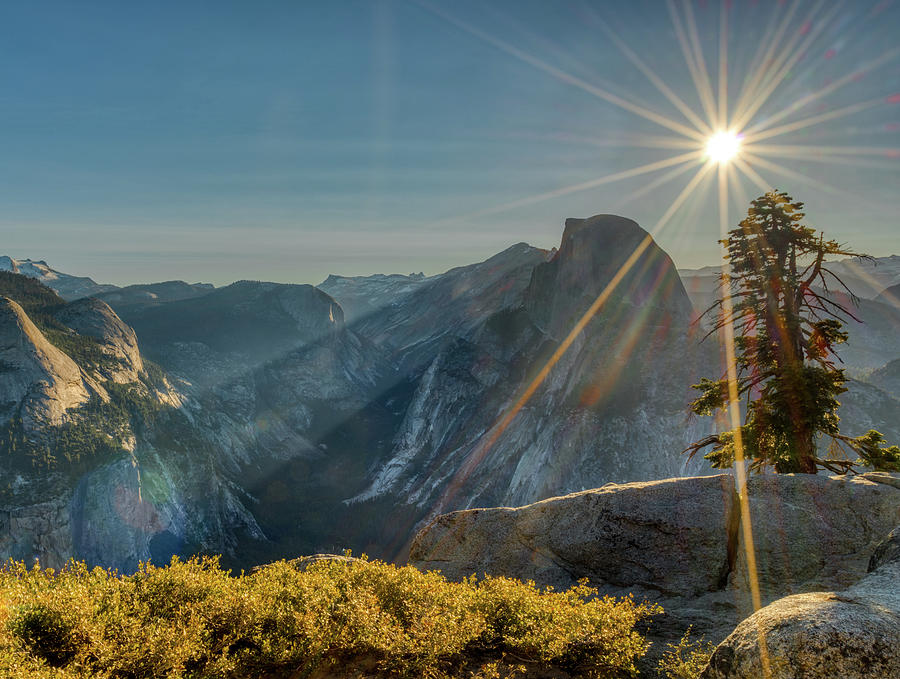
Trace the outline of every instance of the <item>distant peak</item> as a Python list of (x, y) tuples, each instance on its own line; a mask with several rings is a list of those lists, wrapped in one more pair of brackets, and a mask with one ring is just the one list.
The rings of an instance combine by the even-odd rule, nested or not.
[(648, 233), (634, 220), (617, 215), (600, 214), (585, 219), (575, 218), (566, 218), (564, 231), (557, 256), (568, 258), (586, 255), (583, 251), (618, 250), (631, 244), (635, 247)]
[(645, 233), (644, 229), (634, 220), (621, 216), (609, 214), (600, 214), (587, 218), (566, 218), (562, 242), (578, 233), (587, 230), (605, 231), (610, 232), (635, 231)]

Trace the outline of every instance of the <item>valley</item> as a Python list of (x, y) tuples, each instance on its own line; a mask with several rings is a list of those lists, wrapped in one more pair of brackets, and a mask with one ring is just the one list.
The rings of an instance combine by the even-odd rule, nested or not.
[[(566, 220), (559, 247), (549, 251), (519, 243), (482, 262), (434, 275), (330, 276), (318, 286), (242, 281), (223, 287), (173, 282), (115, 288), (77, 279), (91, 297), (75, 296), (72, 277), (12, 259), (4, 275), (0, 354), (0, 423), (5, 464), (0, 470), (0, 556), (59, 566), (70, 556), (131, 573), (140, 561), (167, 562), (171, 554), (222, 553), (225, 566), (240, 568), (300, 554), (352, 550), (403, 563), (415, 532), (436, 515), (472, 507), (515, 506), (603, 485), (711, 473), (702, 458), (689, 462), (679, 451), (711, 431), (714, 421), (686, 417), (697, 379), (721, 372), (718, 346), (696, 322), (699, 308), (710, 297), (712, 270), (678, 272), (666, 252), (652, 244), (507, 428), (497, 428), (568, 332), (647, 233), (633, 221), (610, 215)], [(900, 439), (900, 403), (896, 381), (900, 316), (892, 291), (853, 289), (860, 298), (841, 357), (852, 380), (842, 399), (842, 428), (852, 435), (876, 428), (893, 441)], [(896, 285), (895, 258), (882, 258), (855, 279)]]

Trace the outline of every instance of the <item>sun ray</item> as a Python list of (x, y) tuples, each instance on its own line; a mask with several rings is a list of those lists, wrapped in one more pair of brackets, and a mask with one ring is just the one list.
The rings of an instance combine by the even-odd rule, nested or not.
[(603, 100), (659, 125), (702, 142), (703, 136), (700, 132), (643, 107), (570, 74), (466, 22), (459, 19), (424, 0), (412, 0), (419, 6), (460, 29), (515, 58), (530, 65), (562, 82), (579, 88)]
[[(860, 272), (860, 275), (868, 278), (869, 285), (873, 287), (874, 291), (880, 290), (879, 298), (886, 300), (889, 305), (900, 311), (900, 298), (899, 298), (888, 290), (882, 289), (879, 283), (869, 276)], [(874, 286), (878, 285), (877, 289)]]
[(619, 49), (650, 81), (702, 134), (712, 134), (712, 128), (698, 116), (694, 112), (682, 99), (678, 97), (670, 87), (648, 66), (639, 58), (637, 54), (614, 33), (604, 21), (596, 19), (607, 35)]
[(714, 125), (716, 115), (714, 102), (708, 91), (708, 78), (704, 88), (703, 80), (687, 37), (684, 26), (675, 4), (674, 0), (666, 0), (676, 36), (693, 82), (699, 97), (702, 106), (712, 126)]
[(683, 138), (646, 135), (619, 135), (609, 138), (594, 137), (559, 133), (551, 137), (555, 140), (583, 144), (587, 144), (603, 148), (612, 147), (652, 148), (661, 149), (697, 149), (697, 142)]
[(848, 146), (791, 145), (777, 144), (773, 145), (752, 143), (745, 146), (747, 150), (757, 153), (779, 156), (785, 156), (794, 153), (800, 153), (826, 155), (842, 155), (883, 156), (900, 158), (900, 148), (894, 147)]
[(719, 37), (718, 90), (718, 101), (719, 107), (718, 112), (719, 128), (727, 128), (728, 114), (728, 92), (727, 77), (728, 59), (727, 55), (728, 51), (728, 44), (727, 40), (728, 32), (728, 2), (721, 2), (720, 7)]
[(791, 132), (832, 120), (848, 116), (874, 107), (884, 103), (884, 97), (877, 98), (855, 104), (814, 116), (798, 121), (773, 128), (768, 128), (750, 135), (746, 136), (745, 140), (748, 145), (759, 141)]
[(764, 180), (758, 173), (743, 160), (739, 158), (735, 158), (733, 164), (752, 182), (763, 192), (767, 192), (772, 189), (772, 185)]
[[(810, 30), (805, 39), (786, 62), (780, 65), (779, 69), (762, 88), (752, 95), (752, 105), (738, 117), (736, 116), (734, 124), (739, 130), (744, 127), (767, 101), (797, 62), (801, 59), (812, 43), (828, 25), (843, 3), (839, 2)], [(782, 53), (787, 54), (788, 47)]]
[[(789, 27), (794, 15), (802, 4), (802, 0), (795, 1), (779, 27), (778, 34), (772, 37), (768, 44), (768, 48), (762, 62), (758, 64), (751, 83), (743, 92), (738, 104), (735, 108), (735, 120), (743, 119), (744, 112), (754, 99), (758, 98), (758, 94), (769, 83), (787, 53), (783, 48), (785, 37), (785, 33)], [(794, 32), (793, 38), (789, 39), (789, 44), (793, 44), (801, 35), (805, 26), (810, 26), (813, 19), (809, 18), (801, 29)], [(823, 0), (820, 0), (810, 13), (810, 18), (821, 7)], [(781, 51), (776, 54), (778, 47), (782, 47)]]
[(480, 9), (494, 17), (519, 34), (525, 37), (533, 43), (540, 46), (557, 59), (563, 68), (570, 68), (577, 72), (593, 71), (592, 75), (598, 73), (591, 64), (579, 58), (571, 51), (564, 46), (528, 26), (526, 22), (516, 15), (514, 11), (502, 9), (499, 2), (496, 7), (493, 3), (482, 3)]
[(737, 171), (733, 164), (728, 164), (728, 178), (732, 192), (736, 197), (736, 201), (739, 206), (747, 206), (750, 202), (750, 198), (740, 181)]
[(672, 203), (654, 227), (642, 240), (617, 271), (534, 378), (508, 411), (492, 426), (483, 442), (478, 444), (456, 473), (447, 488), (438, 505), (445, 506), (446, 501), (454, 496), (458, 489), (474, 468), (478, 466), (518, 414), (531, 398), (575, 340), (604, 304), (647, 249), (653, 242), (653, 236), (658, 235), (672, 217), (715, 165), (707, 161), (697, 172)]
[[(692, 5), (692, 0), (683, 0), (683, 4), (685, 15), (685, 19), (684, 23), (687, 29), (689, 38), (693, 49), (695, 62), (698, 68), (703, 86), (707, 97), (710, 102), (715, 102), (715, 97), (712, 88), (711, 79), (708, 72), (699, 36)], [(711, 122), (713, 128), (719, 128), (724, 125), (724, 121), (718, 120), (716, 116), (715, 106), (712, 106), (712, 115)]]
[(752, 90), (756, 88), (759, 80), (762, 76), (765, 64), (771, 59), (774, 52), (781, 40), (782, 35), (787, 29), (794, 14), (801, 4), (801, 0), (795, 0), (782, 19), (777, 29), (773, 31), (774, 26), (778, 18), (780, 4), (774, 4), (771, 16), (765, 29), (760, 35), (768, 37), (761, 40), (751, 61), (741, 87), (737, 102), (735, 106), (735, 111), (739, 111), (743, 106), (746, 98)]
[(884, 284), (879, 282), (860, 266), (858, 261), (851, 259), (844, 262), (847, 267), (859, 278), (863, 280), (869, 287), (871, 292), (879, 295), (891, 305), (900, 310), (900, 300), (896, 296), (884, 289)]
[(763, 153), (754, 148), (749, 148), (750, 153), (776, 158), (785, 158), (801, 162), (836, 165), (843, 167), (854, 167), (898, 171), (898, 161), (891, 162), (887, 160), (882, 161), (877, 158), (873, 159), (866, 157), (859, 158), (845, 155), (821, 155), (814, 152), (802, 153), (803, 152)]
[(819, 12), (827, 0), (819, 0), (808, 13), (808, 17), (799, 30), (791, 31), (785, 42), (779, 41), (777, 54), (762, 70), (757, 92), (771, 84), (773, 80), (792, 56), (798, 55), (801, 59), (806, 48), (827, 25), (827, 21), (830, 17), (819, 19), (815, 25), (816, 31), (811, 30), (813, 26), (813, 19)]
[[(810, 187), (832, 195), (840, 196), (852, 203), (859, 203), (860, 199), (857, 194), (810, 177), (802, 173), (790, 169), (780, 164), (773, 163), (751, 153), (746, 153), (745, 157), (754, 163), (774, 173)], [(868, 205), (876, 205), (885, 210), (892, 210), (897, 207), (877, 200), (870, 199), (866, 201)], [(816, 160), (828, 162), (825, 158)]]
[(423, 228), (437, 228), (463, 221), (492, 215), (597, 187), (607, 184), (663, 169), (694, 159), (702, 157), (703, 152), (698, 150), (651, 163), (627, 170), (577, 184), (572, 185), (472, 212), (457, 216), (443, 219), (428, 224)]
[(848, 83), (856, 81), (862, 74), (886, 63), (900, 55), (900, 47), (887, 52), (878, 58), (862, 65), (852, 72), (835, 81), (819, 90), (797, 100), (789, 106), (763, 121), (747, 129), (744, 133), (749, 134), (760, 131), (785, 118), (809, 104), (836, 91)]
[(790, 169), (778, 164), (770, 162), (751, 153), (748, 152), (744, 154), (746, 159), (751, 162), (774, 173), (824, 192), (839, 195), (852, 196), (852, 193), (838, 188), (824, 182), (811, 178), (804, 174)]
[(692, 160), (688, 160), (683, 165), (678, 166), (636, 190), (616, 201), (612, 208), (616, 209), (629, 203), (659, 187), (664, 185), (696, 166), (696, 163)]
[[(754, 611), (761, 609), (761, 600), (758, 579), (747, 485), (747, 472), (744, 462), (744, 453), (741, 424), (741, 415), (739, 398), (733, 304), (730, 285), (726, 282), (723, 286), (722, 312), (726, 321), (723, 325), (728, 393), (728, 411), (733, 434), (735, 483), (740, 507), (740, 516), (744, 547), (747, 560), (748, 574), (752, 606)], [(727, 238), (728, 228), (728, 194), (727, 169), (723, 163), (718, 165), (718, 203), (720, 234), (721, 239)], [(760, 626), (758, 630), (758, 638), (763, 674), (766, 677), (770, 676), (767, 650), (764, 632)], [(723, 278), (728, 281), (731, 275), (729, 258), (725, 257), (722, 264)]]

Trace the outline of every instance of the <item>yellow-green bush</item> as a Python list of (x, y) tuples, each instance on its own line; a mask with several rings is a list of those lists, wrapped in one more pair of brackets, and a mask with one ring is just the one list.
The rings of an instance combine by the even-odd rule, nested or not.
[(583, 585), (559, 593), (503, 577), (452, 584), (439, 575), (370, 560), (313, 562), (304, 572), (285, 562), (274, 563), (251, 575), (233, 577), (209, 557), (182, 562), (175, 557), (167, 568), (144, 565), (133, 575), (125, 577), (72, 562), (59, 573), (10, 561), (0, 572), (0, 676), (27, 679), (86, 677), (133, 679), (153, 678), (324, 677), (365, 669), (365, 676), (430, 677), (511, 676), (516, 665), (559, 669), (578, 676), (607, 677), (630, 676), (646, 645), (633, 625), (654, 610), (644, 605), (598, 597), (595, 591)]
[(708, 663), (711, 656), (715, 649), (715, 644), (702, 639), (692, 640), (690, 627), (677, 644), (668, 644), (668, 648), (664, 653), (658, 664), (658, 671), (668, 679), (697, 679)]

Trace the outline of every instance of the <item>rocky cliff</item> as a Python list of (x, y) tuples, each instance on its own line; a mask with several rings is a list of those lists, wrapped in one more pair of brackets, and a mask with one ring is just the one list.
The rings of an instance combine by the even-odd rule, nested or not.
[(340, 301), (347, 322), (360, 320), (379, 313), (388, 308), (402, 304), (402, 299), (430, 281), (423, 273), (406, 275), (394, 274), (387, 275), (383, 274), (350, 277), (335, 275), (330, 275), (317, 287)]
[(65, 306), (57, 312), (55, 317), (64, 325), (79, 335), (96, 339), (101, 352), (112, 360), (105, 363), (108, 372), (97, 376), (101, 379), (107, 379), (122, 384), (138, 381), (140, 376), (144, 371), (143, 361), (138, 347), (137, 337), (133, 329), (124, 323), (105, 302), (92, 298), (83, 298)]
[(371, 485), (352, 502), (391, 498), (423, 517), (456, 507), (530, 502), (555, 493), (578, 490), (611, 481), (657, 478), (682, 473), (685, 461), (677, 454), (706, 424), (685, 422), (684, 410), (701, 365), (711, 356), (691, 338), (691, 306), (669, 257), (652, 244), (508, 426), (497, 427), (572, 328), (647, 234), (636, 223), (620, 217), (603, 215), (586, 220), (568, 220), (559, 250), (551, 255), (520, 244), (481, 265), (479, 270), (441, 280), (411, 294), (404, 305), (389, 316), (388, 328), (376, 318), (357, 329), (375, 340), (390, 335), (396, 362), (402, 366), (424, 366), (396, 437), (393, 457), (376, 471)]
[(329, 295), (309, 285), (289, 285), (251, 281), (240, 281), (229, 286), (193, 296), (179, 296), (165, 303), (141, 304), (112, 302), (122, 317), (136, 332), (146, 353), (175, 375), (202, 386), (221, 384), (233, 376), (246, 373), (266, 362), (332, 333), (343, 325), (343, 311)]
[(70, 557), (131, 571), (140, 559), (168, 560), (171, 554), (198, 551), (225, 551), (235, 546), (237, 533), (262, 537), (244, 503), (249, 501), (223, 468), (221, 456), (191, 413), (203, 408), (178, 390), (164, 373), (143, 361), (135, 333), (101, 300), (83, 299), (67, 303), (39, 283), (6, 273), (0, 282), (3, 292), (19, 299), (20, 303), (0, 296), (0, 391), (3, 401), (0, 441), (5, 462), (0, 469), (0, 555), (59, 567)]
[[(224, 552), (227, 565), (244, 567), (281, 557), (347, 548), (402, 560), (416, 529), (441, 512), (485, 505), (517, 505), (605, 484), (705, 472), (702, 459), (688, 465), (678, 451), (710, 430), (712, 422), (685, 419), (696, 378), (720, 373), (717, 347), (697, 341), (690, 302), (669, 257), (652, 242), (561, 356), (553, 358), (568, 334), (648, 234), (634, 221), (610, 215), (567, 220), (560, 247), (548, 252), (520, 242), (482, 262), (434, 276), (329, 277), (323, 287), (244, 281), (219, 289), (174, 282), (113, 290), (103, 297), (68, 303), (31, 279), (13, 276), (22, 312), (7, 310), (2, 329), (17, 370), (0, 370), (0, 406), (8, 416), (0, 445), (15, 452), (15, 466), (0, 470), (4, 506), (24, 532), (0, 534), (0, 555), (43, 556), (55, 563), (71, 554), (128, 571), (142, 558), (165, 560), (173, 553)], [(846, 395), (848, 419), (891, 432), (899, 402), (879, 387), (863, 383)], [(49, 413), (29, 439), (29, 402)], [(870, 347), (886, 346), (890, 323), (872, 330)], [(60, 515), (52, 531), (40, 518), (44, 505)]]
[[(646, 232), (630, 220), (604, 215), (590, 220), (569, 220), (559, 251), (547, 252), (520, 243), (483, 262), (431, 277), (377, 277), (357, 280), (329, 279), (325, 286), (361, 307), (379, 308), (345, 323), (340, 301), (310, 287), (244, 282), (197, 297), (121, 308), (124, 319), (136, 329), (143, 351), (180, 379), (187, 400), (180, 412), (190, 419), (196, 455), (229, 480), (233, 502), (256, 522), (228, 539), (241, 546), (242, 566), (277, 557), (351, 547), (388, 558), (402, 558), (414, 527), (443, 508), (528, 501), (605, 482), (681, 474), (685, 462), (677, 453), (707, 425), (685, 423), (684, 406), (707, 353), (690, 335), (691, 308), (669, 258), (654, 244), (584, 331), (544, 385), (487, 452), (479, 448), (484, 436), (513, 404), (564, 337), (566, 324), (581, 316)], [(159, 428), (150, 428), (143, 437), (160, 461), (159, 476), (177, 459)], [(173, 517), (191, 515), (191, 495), (178, 489), (198, 475), (187, 469), (167, 475), (179, 482), (168, 493), (179, 498), (181, 510), (159, 509)], [(185, 547), (198, 530), (171, 518), (168, 542)]]
[(410, 563), (422, 569), (439, 570), (450, 579), (487, 574), (531, 579), (541, 584), (567, 588), (583, 577), (606, 594), (631, 595), (661, 603), (666, 613), (652, 623), (651, 636), (658, 641), (676, 641), (690, 625), (696, 634), (719, 642), (753, 611), (750, 584), (752, 572), (764, 604), (790, 594), (843, 588), (864, 578), (875, 547), (900, 521), (900, 476), (874, 473), (857, 477), (832, 477), (805, 475), (754, 476), (749, 480), (747, 491), (755, 557), (754, 571), (740, 525), (740, 508), (730, 474), (608, 486), (515, 508), (470, 509), (439, 516), (418, 534), (410, 551)]
[(81, 369), (72, 359), (48, 341), (18, 303), (6, 297), (0, 297), (0, 401), (0, 424), (6, 424), (16, 417), (20, 418), (26, 431), (33, 432), (47, 425), (59, 425), (64, 421), (68, 412), (86, 402), (89, 394)]

